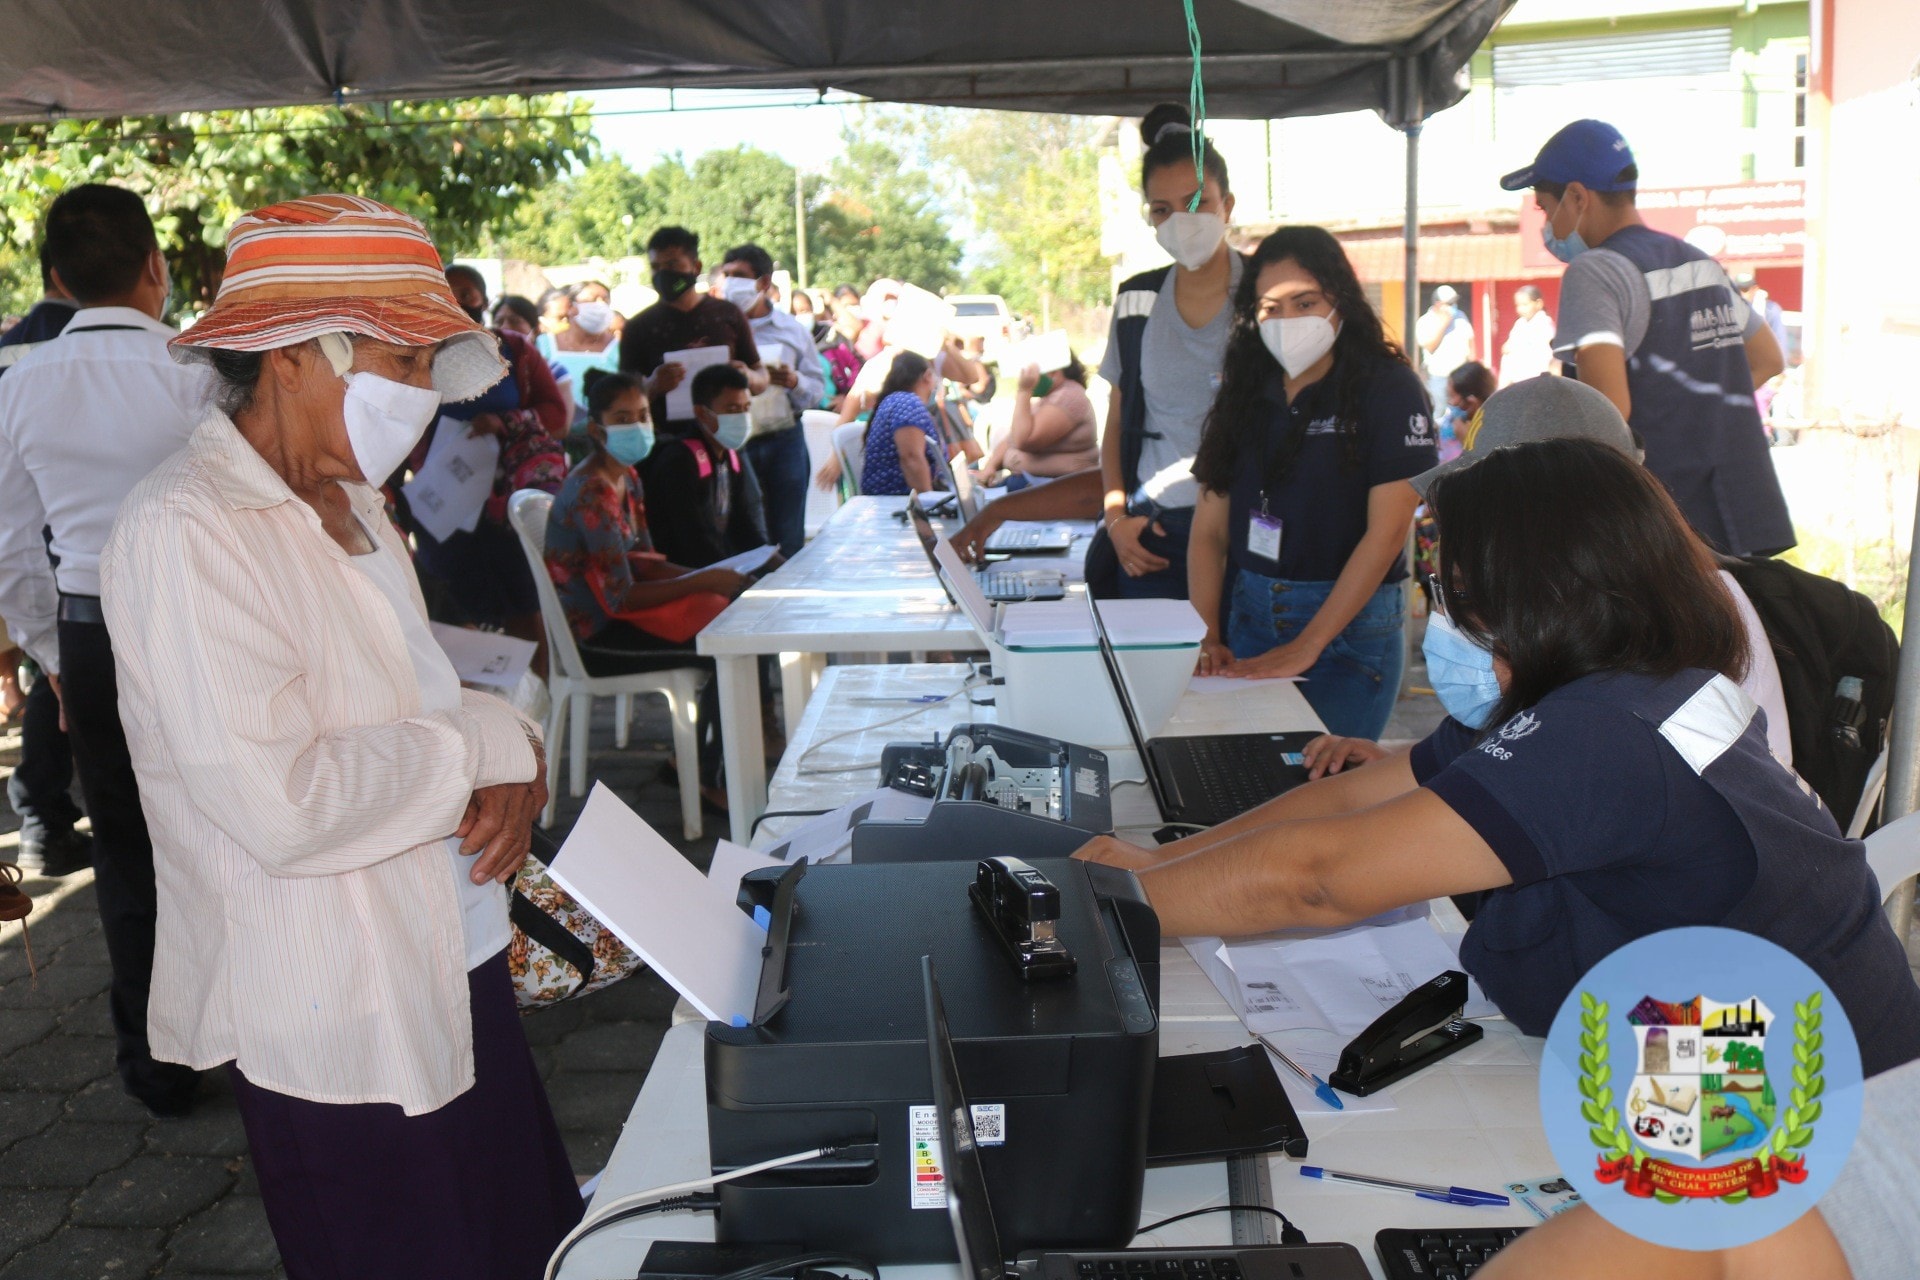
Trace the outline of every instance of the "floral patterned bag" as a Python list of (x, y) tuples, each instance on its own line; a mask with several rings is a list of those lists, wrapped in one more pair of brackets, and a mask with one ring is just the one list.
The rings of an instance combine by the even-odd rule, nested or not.
[(556, 1003), (612, 984), (643, 968), (645, 962), (549, 877), (547, 863), (556, 851), (551, 839), (535, 827), (534, 848), (512, 885), (509, 912), (513, 935), (507, 953), (519, 1007), (524, 1009)]

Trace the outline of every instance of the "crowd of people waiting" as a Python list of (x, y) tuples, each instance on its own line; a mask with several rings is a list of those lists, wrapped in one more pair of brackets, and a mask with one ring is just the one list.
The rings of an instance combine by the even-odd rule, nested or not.
[[(923, 493), (960, 465), (1010, 491), (955, 537), (965, 555), (1006, 518), (1098, 517), (1087, 580), (1097, 596), (1190, 598), (1206, 626), (1202, 670), (1249, 677), (1294, 677), (1331, 732), (1310, 754), (1323, 782), (1156, 850), (1101, 837), (1080, 854), (1136, 871), (1169, 936), (1341, 924), (1447, 893), (1472, 914), (1461, 961), (1524, 1032), (1540, 1034), (1578, 975), (1623, 941), (1672, 924), (1749, 928), (1804, 957), (1852, 1009), (1870, 1074), (1920, 1057), (1920, 998), (1860, 851), (1791, 770), (1779, 668), (1736, 570), (1793, 539), (1776, 483), (1762, 483), (1734, 393), (1689, 406), (1674, 385), (1750, 391), (1776, 340), (1729, 301), (1727, 341), (1660, 356), (1684, 327), (1685, 300), (1647, 292), (1647, 277), (1700, 259), (1637, 222), (1630, 151), (1606, 126), (1578, 121), (1508, 182), (1533, 189), (1569, 273), (1553, 355), (1581, 380), (1542, 375), (1504, 387), (1469, 362), (1430, 388), (1388, 336), (1337, 239), (1318, 227), (1283, 227), (1243, 255), (1226, 241), (1233, 200), (1225, 164), (1176, 107), (1143, 122), (1145, 210), (1173, 264), (1122, 283), (1100, 371), (1112, 394), (1100, 435), (1081, 362), (1000, 371), (951, 334), (929, 353), (889, 341), (897, 284), (775, 300), (775, 262), (758, 245), (733, 246), (710, 275), (693, 232), (665, 226), (647, 243), (656, 301), (624, 320), (594, 282), (539, 300), (490, 298), (478, 272), (444, 264), (419, 222), (362, 197), (312, 196), (252, 212), (233, 226), (219, 296), (184, 333), (161, 323), (171, 281), (147, 208), (128, 190), (89, 183), (53, 201), (41, 251), (47, 293), (0, 368), (0, 619), (38, 668), (18, 784), (32, 792), (77, 769), (94, 833), (89, 845), (49, 790), (17, 799), (44, 876), (93, 865), (110, 956), (117, 1067), (127, 1091), (160, 1116), (191, 1110), (201, 1072), (224, 1066), (238, 1096), (270, 1221), (290, 1273), (532, 1275), (581, 1207), (543, 1089), (513, 1015), (506, 894), (547, 797), (540, 731), (502, 699), (462, 689), (427, 619), (490, 625), (540, 642), (539, 585), (506, 515), (515, 491), (551, 493), (544, 563), (589, 669), (613, 673), (673, 659), (750, 581), (720, 561), (756, 548), (800, 549), (810, 467), (801, 417), (817, 409), (861, 425), (859, 450), (810, 477), (872, 494)], [(1424, 654), (1448, 720), (1409, 751), (1377, 747), (1400, 684), (1408, 535), (1423, 504), (1436, 524)], [(450, 431), (498, 442), (494, 482), (472, 525), (437, 538), (409, 507), (402, 482)], [(1009, 430), (984, 448), (970, 423), (1004, 371), (1017, 380)], [(717, 739), (701, 751), (702, 784), (719, 804)], [(1645, 881), (1675, 886), (1649, 911)]]

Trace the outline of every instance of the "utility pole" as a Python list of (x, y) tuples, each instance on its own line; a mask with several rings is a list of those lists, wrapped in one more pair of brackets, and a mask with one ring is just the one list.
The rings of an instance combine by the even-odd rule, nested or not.
[(804, 175), (797, 166), (795, 172), (795, 215), (796, 223), (798, 288), (808, 288), (807, 234), (805, 222)]

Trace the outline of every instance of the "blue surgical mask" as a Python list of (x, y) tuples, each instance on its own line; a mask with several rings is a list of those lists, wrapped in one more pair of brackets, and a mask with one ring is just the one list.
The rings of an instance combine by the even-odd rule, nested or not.
[(1578, 218), (1572, 231), (1565, 237), (1559, 237), (1553, 232), (1553, 218), (1548, 218), (1542, 227), (1542, 238), (1547, 251), (1554, 257), (1564, 263), (1571, 263), (1575, 257), (1586, 251), (1589, 247), (1578, 231)]
[(1493, 665), (1493, 654), (1463, 635), (1445, 615), (1436, 611), (1429, 615), (1422, 647), (1426, 659), (1429, 682), (1448, 714), (1467, 727), (1478, 730), (1487, 728), (1494, 710), (1503, 696)]
[(649, 455), (655, 442), (654, 431), (649, 423), (610, 425), (605, 427), (607, 451), (618, 461), (628, 466), (635, 466)]
[(746, 443), (749, 437), (751, 428), (751, 416), (748, 412), (717, 414), (714, 432), (717, 441), (725, 448), (731, 450), (738, 449)]

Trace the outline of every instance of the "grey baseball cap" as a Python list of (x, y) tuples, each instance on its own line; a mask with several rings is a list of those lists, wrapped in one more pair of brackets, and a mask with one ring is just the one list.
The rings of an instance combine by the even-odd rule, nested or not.
[(1473, 465), (1494, 450), (1504, 447), (1556, 439), (1589, 439), (1604, 443), (1639, 462), (1644, 454), (1617, 408), (1603, 393), (1568, 377), (1538, 376), (1500, 390), (1486, 400), (1478, 416), (1478, 428), (1470, 428), (1461, 455), (1408, 480), (1424, 502), (1434, 484), (1443, 477)]

